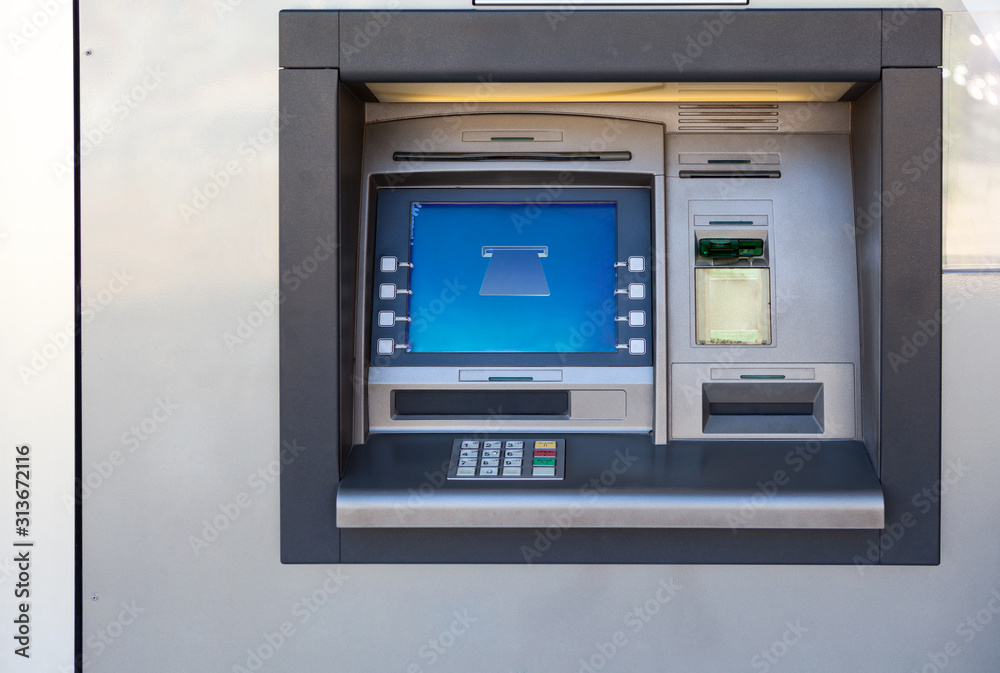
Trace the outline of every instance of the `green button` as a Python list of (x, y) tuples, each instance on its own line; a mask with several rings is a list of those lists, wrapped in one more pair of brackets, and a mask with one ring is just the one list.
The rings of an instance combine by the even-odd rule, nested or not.
[(533, 458), (533, 466), (554, 466), (556, 462), (556, 458)]

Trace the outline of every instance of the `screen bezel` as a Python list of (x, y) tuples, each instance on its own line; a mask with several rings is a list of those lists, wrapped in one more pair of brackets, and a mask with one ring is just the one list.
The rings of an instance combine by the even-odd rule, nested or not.
[[(376, 196), (374, 257), (372, 262), (373, 276), (369, 290), (372, 298), (370, 352), (371, 366), (494, 366), (505, 367), (528, 366), (652, 366), (652, 299), (653, 279), (651, 202), (652, 192), (649, 187), (564, 187), (542, 186), (538, 187), (379, 187)], [(615, 202), (617, 210), (617, 230), (618, 262), (624, 262), (631, 256), (643, 256), (647, 262), (642, 273), (629, 272), (623, 267), (618, 269), (617, 288), (625, 288), (629, 282), (640, 282), (646, 285), (645, 299), (633, 300), (617, 294), (617, 316), (625, 316), (629, 310), (643, 310), (646, 314), (646, 325), (640, 328), (627, 327), (627, 322), (618, 322), (618, 343), (627, 343), (629, 338), (645, 338), (646, 354), (631, 356), (625, 348), (613, 352), (521, 353), (499, 352), (414, 353), (399, 349), (391, 356), (379, 356), (376, 349), (376, 339), (392, 337), (395, 343), (406, 343), (406, 321), (397, 322), (393, 328), (379, 328), (376, 315), (385, 301), (379, 299), (378, 289), (381, 283), (409, 284), (409, 267), (402, 267), (394, 273), (382, 273), (379, 262), (382, 256), (394, 256), (401, 262), (408, 262), (410, 253), (410, 206), (414, 201), (448, 203), (530, 203), (542, 208), (551, 203), (572, 202)], [(398, 315), (405, 315), (409, 307), (409, 295), (401, 295), (392, 303)]]

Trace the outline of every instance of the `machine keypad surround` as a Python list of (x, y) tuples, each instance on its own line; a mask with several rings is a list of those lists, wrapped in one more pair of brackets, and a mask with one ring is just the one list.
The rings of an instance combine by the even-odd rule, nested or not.
[(565, 456), (565, 439), (477, 440), (453, 439), (448, 475), (448, 480), (551, 480), (564, 478)]

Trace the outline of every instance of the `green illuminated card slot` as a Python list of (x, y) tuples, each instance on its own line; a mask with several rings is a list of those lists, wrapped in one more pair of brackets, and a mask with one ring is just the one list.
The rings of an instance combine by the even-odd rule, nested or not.
[(742, 257), (746, 258), (759, 257), (763, 255), (764, 243), (763, 239), (736, 239), (714, 238), (703, 238), (698, 241), (696, 253), (706, 259), (734, 259)]

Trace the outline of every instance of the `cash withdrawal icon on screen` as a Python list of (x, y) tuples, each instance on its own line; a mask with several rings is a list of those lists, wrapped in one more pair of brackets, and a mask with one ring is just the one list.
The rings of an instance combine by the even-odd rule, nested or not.
[(479, 294), (483, 296), (549, 296), (550, 292), (540, 258), (548, 257), (548, 246), (483, 246), (482, 256), (490, 259), (489, 264)]

